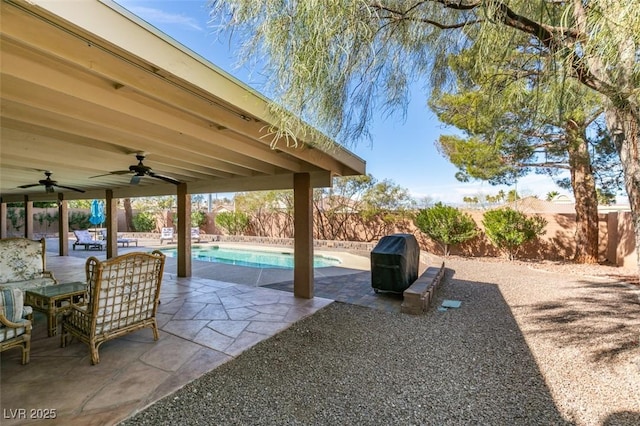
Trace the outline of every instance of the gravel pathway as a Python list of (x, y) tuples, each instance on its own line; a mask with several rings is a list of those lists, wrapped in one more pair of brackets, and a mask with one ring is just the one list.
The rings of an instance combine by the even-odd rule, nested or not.
[[(446, 259), (447, 275), (430, 312), (419, 317), (392, 313), (341, 303), (334, 303), (147, 408), (121, 424), (174, 425), (178, 424), (229, 425), (413, 425), (566, 425), (639, 425), (640, 417), (640, 287), (603, 277), (600, 269), (581, 270), (568, 265), (513, 263), (457, 258)], [(462, 300), (462, 307), (443, 312), (435, 309), (443, 299)]]

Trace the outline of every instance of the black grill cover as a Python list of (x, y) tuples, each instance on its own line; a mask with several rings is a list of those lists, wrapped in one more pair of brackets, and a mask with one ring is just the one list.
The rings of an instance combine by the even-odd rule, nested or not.
[(372, 287), (377, 290), (401, 293), (411, 285), (418, 277), (419, 260), (420, 250), (415, 236), (411, 234), (393, 234), (382, 238), (374, 248), (371, 253), (371, 276)]

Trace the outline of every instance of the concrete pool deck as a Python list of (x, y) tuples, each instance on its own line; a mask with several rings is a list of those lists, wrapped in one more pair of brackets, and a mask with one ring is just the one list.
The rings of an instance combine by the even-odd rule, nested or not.
[[(340, 266), (314, 268), (314, 293), (316, 297), (362, 306), (389, 312), (399, 312), (403, 300), (402, 295), (387, 293), (375, 293), (371, 285), (370, 258), (359, 253), (352, 253), (342, 249), (321, 249), (316, 248), (313, 253), (341, 259)], [(192, 265), (192, 276), (202, 278), (255, 287), (263, 287), (293, 293), (293, 269), (259, 268), (193, 260)], [(217, 245), (221, 247), (280, 252), (293, 252), (291, 247), (263, 245), (248, 243), (226, 242), (209, 242), (192, 245), (204, 247)], [(118, 248), (118, 253), (122, 254), (136, 250), (145, 251), (160, 249), (175, 248), (175, 244), (160, 244), (158, 239), (139, 239), (139, 247)], [(421, 252), (419, 274), (429, 266), (442, 264), (443, 259), (430, 253)], [(88, 250), (70, 250), (70, 256), (86, 258), (93, 255), (102, 260), (106, 257), (106, 251)], [(166, 257), (165, 275), (177, 279), (177, 258)], [(57, 238), (47, 242), (48, 251), (57, 250)]]
[[(278, 268), (258, 268), (192, 260), (192, 275), (205, 278), (252, 286), (260, 286), (293, 280), (293, 270)], [(321, 250), (315, 249), (314, 254), (340, 258), (341, 266), (314, 268), (314, 275), (316, 279), (320, 278), (359, 273), (370, 270), (370, 258), (340, 250)], [(293, 252), (292, 247), (272, 246), (251, 244), (218, 242), (214, 242), (193, 244), (193, 246), (207, 247), (218, 246), (228, 248), (281, 252)], [(159, 240), (139, 239), (139, 246), (123, 247), (118, 247), (118, 254), (123, 254), (135, 251), (148, 251), (159, 249), (175, 248), (176, 244), (160, 244)], [(98, 250), (85, 250), (80, 248), (72, 250), (70, 241), (69, 255), (75, 257), (86, 258), (94, 256), (103, 261), (106, 257), (106, 252)], [(177, 258), (166, 257), (165, 273), (177, 275)], [(47, 239), (47, 253), (57, 253), (58, 242), (57, 238)]]

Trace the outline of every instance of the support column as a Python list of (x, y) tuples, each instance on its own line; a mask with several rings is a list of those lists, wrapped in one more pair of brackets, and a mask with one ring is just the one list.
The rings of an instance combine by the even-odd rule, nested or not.
[(187, 183), (180, 183), (177, 187), (177, 212), (178, 222), (176, 227), (177, 235), (177, 248), (178, 252), (177, 267), (177, 275), (180, 277), (190, 277), (192, 273), (191, 244), (191, 234), (190, 230), (191, 220), (191, 198), (187, 191)]
[(64, 198), (64, 194), (58, 192), (58, 214), (59, 256), (69, 256), (69, 232), (68, 209), (68, 203)]
[(106, 203), (105, 207), (107, 239), (106, 254), (107, 259), (118, 256), (117, 231), (117, 200), (113, 199), (113, 190), (106, 190), (105, 199), (106, 197)]
[(294, 295), (298, 297), (310, 299), (314, 297), (313, 243), (312, 197), (312, 191), (310, 181), (310, 175), (307, 173), (296, 173), (293, 178), (294, 194)]
[(24, 237), (28, 239), (33, 239), (33, 202), (28, 200), (28, 196), (24, 196), (24, 211), (25, 215), (24, 220)]
[(0, 202), (0, 239), (8, 238), (7, 237), (7, 203), (3, 202)]

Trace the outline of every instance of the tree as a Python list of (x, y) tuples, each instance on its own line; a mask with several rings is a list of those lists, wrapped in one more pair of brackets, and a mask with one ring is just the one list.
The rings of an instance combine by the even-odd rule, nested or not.
[(484, 213), (482, 223), (485, 228), (485, 232), (490, 241), (499, 249), (504, 252), (509, 260), (513, 260), (522, 245), (537, 238), (545, 233), (546, 220), (539, 216), (528, 217), (524, 214), (515, 210), (508, 208), (491, 210)]
[(615, 194), (609, 191), (598, 188), (597, 191), (597, 195), (598, 205), (608, 206), (616, 203), (616, 199)]
[(222, 212), (216, 215), (215, 221), (218, 226), (226, 230), (232, 235), (242, 235), (246, 230), (249, 224), (249, 218), (245, 213), (241, 212)]
[(276, 190), (272, 191), (255, 191), (235, 194), (235, 206), (237, 210), (246, 213), (249, 218), (249, 226), (254, 233), (259, 236), (266, 236), (277, 235), (281, 237), (293, 237), (293, 191), (289, 190)]
[(561, 194), (557, 191), (551, 191), (546, 194), (546, 201), (552, 201)]
[(132, 217), (134, 230), (137, 232), (150, 232), (155, 231), (157, 227), (155, 215), (149, 212), (141, 212)]
[(637, 242), (640, 246), (640, 124), (638, 56), (640, 41), (640, 8), (637, 0), (620, 1), (602, 0), (581, 1), (523, 0), (449, 0), (344, 2), (337, 0), (323, 2), (293, 1), (213, 0), (210, 5), (213, 18), (219, 20), (221, 29), (232, 29), (243, 41), (243, 57), (252, 58), (264, 68), (264, 74), (270, 77), (265, 90), (274, 101), (272, 110), (279, 118), (274, 143), (282, 136), (290, 143), (292, 135), (305, 133), (297, 117), (311, 121), (329, 136), (351, 143), (368, 134), (368, 124), (374, 111), (406, 111), (412, 83), (431, 77), (431, 87), (440, 87), (448, 81), (447, 56), (473, 44), (478, 44), (476, 65), (482, 68), (484, 55), (502, 47), (509, 48), (513, 34), (526, 34), (541, 54), (564, 66), (558, 77), (565, 80), (572, 79), (602, 95), (607, 127), (623, 167), (626, 192), (630, 201)]
[(333, 240), (358, 240), (360, 231), (363, 226), (360, 213), (366, 209), (364, 197), (375, 185), (377, 181), (371, 174), (365, 175), (334, 178), (331, 187), (314, 189), (313, 195), (314, 223), (314, 230), (318, 239)]
[(123, 205), (125, 216), (125, 220), (126, 232), (130, 232), (136, 229), (135, 228), (133, 217), (133, 213), (131, 200), (132, 199), (127, 197), (123, 199)]
[(450, 252), (450, 246), (462, 243), (471, 239), (478, 235), (478, 230), (475, 222), (470, 215), (450, 206), (446, 206), (441, 203), (436, 203), (434, 206), (426, 209), (421, 209), (414, 219), (415, 225), (424, 233), (441, 246), (444, 256), (448, 256)]
[[(598, 137), (594, 142), (587, 137), (589, 127), (602, 113), (595, 92), (583, 86), (564, 82), (558, 87), (557, 80), (544, 71), (546, 67), (558, 65), (541, 60), (536, 50), (531, 50), (527, 39), (514, 44), (513, 49), (496, 57), (485, 55), (485, 62), (493, 61), (492, 66), (485, 64), (480, 72), (469, 59), (477, 56), (472, 48), (449, 58), (449, 64), (457, 76), (455, 89), (450, 93), (434, 91), (429, 103), (437, 113), (440, 120), (463, 130), (467, 136), (440, 136), (440, 150), (460, 171), (459, 176), (483, 179), (493, 183), (511, 184), (519, 177), (532, 171), (557, 176), (559, 170), (568, 170), (571, 176), (567, 183), (564, 178), (556, 181), (562, 187), (569, 185), (575, 195), (576, 227), (575, 239), (577, 248), (574, 259), (577, 263), (597, 263), (599, 251), (598, 238), (598, 220), (596, 186), (589, 147), (603, 143)], [(561, 96), (567, 84), (572, 86), (573, 96)], [(496, 85), (502, 88), (499, 101), (493, 100)], [(563, 104), (558, 112), (558, 101)], [(602, 166), (612, 166), (605, 161)]]
[(371, 241), (384, 235), (392, 233), (395, 228), (411, 216), (410, 211), (414, 205), (414, 201), (411, 197), (407, 189), (398, 185), (389, 178), (379, 182), (375, 182), (363, 195), (363, 209), (358, 212), (363, 221), (363, 230), (368, 234), (367, 241)]

